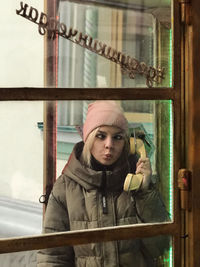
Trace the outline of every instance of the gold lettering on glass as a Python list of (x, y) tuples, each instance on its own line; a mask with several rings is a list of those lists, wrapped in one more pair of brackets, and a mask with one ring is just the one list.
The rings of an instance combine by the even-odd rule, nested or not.
[(45, 13), (41, 12), (40, 15), (37, 9), (31, 6), (30, 9), (28, 5), (23, 3), (24, 2), (20, 2), (20, 9), (16, 10), (16, 14), (21, 16), (25, 18), (38, 25), (38, 30), (39, 34), (43, 35), (47, 34), (48, 39), (54, 39), (58, 35), (95, 53), (115, 63), (120, 65), (122, 74), (125, 74), (129, 76), (129, 78), (134, 79), (136, 74), (143, 75), (146, 79), (146, 83), (148, 87), (153, 87), (153, 83), (161, 83), (164, 78), (164, 68), (159, 67), (155, 68), (151, 66), (147, 66), (145, 62), (140, 62), (134, 58), (124, 54), (101, 42), (97, 40), (95, 40), (90, 36), (70, 27), (69, 31), (64, 23), (60, 23), (59, 19), (50, 17), (48, 17)]

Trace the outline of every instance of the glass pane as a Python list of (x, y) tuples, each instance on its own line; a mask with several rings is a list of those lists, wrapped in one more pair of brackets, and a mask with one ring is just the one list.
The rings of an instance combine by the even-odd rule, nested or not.
[(0, 266), (3, 267), (36, 267), (37, 265), (37, 251), (26, 251), (24, 252), (10, 253), (4, 254), (0, 254), (0, 260), (1, 264)]
[[(0, 49), (0, 87), (44, 87), (44, 39), (37, 33), (37, 29), (36, 25), (16, 14), (16, 10), (20, 10), (20, 1), (16, 0), (10, 0), (4, 1), (1, 5), (2, 15), (0, 19), (0, 33), (3, 38), (1, 38)], [(30, 6), (32, 5), (39, 10), (43, 10), (44, 1), (25, 1), (24, 4), (26, 3)]]
[(0, 132), (0, 145), (1, 149), (0, 160), (1, 164), (0, 189), (0, 238), (38, 234), (41, 234), (42, 224), (42, 206), (39, 202), (39, 198), (42, 194), (43, 186), (43, 136), (37, 126), (38, 122), (43, 121), (43, 102), (0, 102), (0, 119), (1, 123)]
[(58, 59), (58, 87), (78, 87), (82, 88), (99, 87), (132, 87), (171, 86), (172, 64), (171, 52), (172, 47), (171, 28), (171, 2), (170, 1), (123, 1), (124, 7), (116, 0), (112, 7), (108, 7), (79, 4), (68, 1), (61, 1), (59, 7), (59, 15), (60, 19), (67, 27), (67, 33), (69, 36), (70, 26), (73, 30), (74, 36), (66, 40), (67, 36), (59, 38)]
[[(150, 160), (152, 171), (151, 183), (158, 190), (165, 205), (166, 209), (169, 214), (169, 220), (173, 220), (173, 137), (173, 126), (172, 105), (172, 101), (130, 100), (132, 101), (116, 101), (117, 104), (123, 108), (126, 117), (128, 121), (129, 130), (128, 135), (137, 137), (144, 142), (146, 153), (146, 155)], [(61, 174), (66, 165), (68, 168), (68, 161), (75, 145), (82, 140), (83, 125), (87, 117), (86, 117), (88, 106), (93, 101), (59, 101), (57, 105), (57, 177)], [(120, 220), (113, 225), (127, 224), (119, 219)], [(97, 121), (100, 116), (101, 115), (95, 114), (95, 118)], [(77, 178), (72, 178), (77, 182)], [(128, 225), (132, 221), (127, 221)], [(157, 221), (161, 221), (165, 219), (160, 219)], [(132, 223), (135, 223), (134, 218)]]
[(72, 265), (75, 260), (78, 267), (79, 266), (107, 266), (114, 267), (118, 266), (129, 267), (170, 267), (174, 266), (173, 262), (172, 247), (172, 238), (168, 236), (159, 236), (155, 237), (141, 239), (127, 240), (116, 241), (101, 243), (96, 243), (73, 246), (74, 247), (65, 247), (42, 250), (38, 253), (38, 259), (39, 267), (48, 262), (57, 262), (65, 264), (70, 262)]
[[(3, 12), (0, 21), (0, 34), (4, 37), (0, 45), (0, 87), (41, 87), (46, 86), (80, 88), (88, 88), (144, 87), (159, 86), (172, 87), (172, 49), (171, 0), (158, 0), (146, 1), (139, 0), (131, 1), (103, 1), (104, 5), (95, 5), (94, 1), (86, 1), (88, 4), (81, 4), (70, 1), (52, 1), (48, 8), (44, 11), (44, 1), (28, 1), (24, 2), (9, 0), (2, 3)], [(54, 19), (51, 11), (57, 9)]]
[[(173, 220), (173, 175), (173, 137), (172, 101), (152, 101), (117, 101), (116, 104), (124, 109), (129, 128), (128, 135), (143, 140), (146, 153), (150, 160), (152, 171), (148, 191), (143, 195), (140, 190), (133, 194), (129, 191), (136, 191), (122, 188), (128, 171), (126, 167), (130, 165), (130, 173), (134, 173), (136, 168), (135, 164), (139, 157), (139, 152), (130, 155), (129, 159), (125, 160), (120, 156), (125, 165), (110, 164), (111, 168), (106, 169), (106, 174), (111, 175), (109, 179), (110, 186), (108, 191), (101, 191), (100, 182), (102, 178), (102, 166), (97, 164), (89, 169), (100, 174), (100, 179), (94, 187), (91, 181), (82, 181), (86, 187), (85, 197), (87, 211), (83, 217), (90, 216), (86, 219), (87, 223), (84, 229), (108, 226), (112, 226), (153, 222), (160, 222)], [(42, 226), (42, 206), (38, 201), (43, 192), (43, 172), (47, 172), (43, 168), (43, 102), (12, 101), (14, 102), (0, 102), (0, 118), (2, 125), (0, 130), (1, 162), (1, 168), (0, 207), (1, 211), (0, 224), (0, 237), (7, 237), (40, 234)], [(62, 101), (57, 103), (57, 178), (61, 174), (66, 165), (71, 164), (69, 158), (76, 143), (80, 143), (82, 139), (82, 125), (86, 118), (87, 107), (92, 101)], [(113, 202), (116, 210), (113, 221), (106, 221), (107, 215), (103, 210), (104, 206), (103, 197), (107, 202), (108, 214), (111, 210), (109, 205)], [(137, 205), (144, 204), (150, 193), (156, 192), (156, 198), (151, 198), (152, 202), (148, 202), (149, 207), (143, 215)], [(89, 201), (98, 196), (99, 211), (103, 212), (104, 221), (99, 222), (95, 201), (92, 207)], [(124, 166), (124, 172), (118, 176), (120, 188), (116, 188), (115, 179), (111, 179), (116, 167), (121, 173), (120, 166)], [(68, 206), (73, 217), (73, 210), (78, 210), (81, 205), (75, 195), (73, 195), (73, 205)], [(158, 196), (159, 203), (155, 218), (149, 212)], [(82, 229), (81, 224), (71, 225), (71, 230), (77, 230)], [(70, 178), (77, 184), (75, 172)], [(125, 216), (122, 212), (129, 206)], [(66, 214), (59, 217), (66, 218)], [(57, 227), (57, 231), (62, 230)]]

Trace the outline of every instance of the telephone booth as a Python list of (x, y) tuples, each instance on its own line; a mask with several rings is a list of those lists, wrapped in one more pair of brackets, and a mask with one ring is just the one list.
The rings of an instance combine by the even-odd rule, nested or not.
[[(156, 266), (170, 267), (175, 266), (195, 267), (200, 265), (199, 245), (200, 233), (200, 203), (199, 199), (200, 187), (200, 160), (198, 154), (200, 150), (200, 140), (198, 135), (200, 131), (200, 77), (199, 73), (200, 61), (199, 54), (200, 40), (198, 30), (200, 26), (199, 0), (135, 0), (131, 1), (77, 0), (9, 1), (2, 4), (2, 13), (0, 30), (2, 38), (0, 46), (1, 55), (0, 70), (0, 117), (2, 124), (0, 132), (1, 166), (0, 208), (2, 215), (0, 221), (2, 232), (0, 236), (0, 260), (4, 266), (36, 266), (36, 256), (37, 250), (48, 248), (144, 238), (148, 240), (156, 236), (169, 236), (170, 246), (159, 259)], [(145, 154), (150, 160), (152, 168), (152, 181), (161, 195), (170, 220), (163, 222), (117, 225), (99, 228), (46, 234), (42, 234), (42, 225), (49, 196), (54, 184), (68, 160), (75, 144), (82, 140), (82, 127), (86, 116), (88, 105), (95, 100), (114, 100), (123, 110), (128, 121), (130, 137), (143, 141)]]

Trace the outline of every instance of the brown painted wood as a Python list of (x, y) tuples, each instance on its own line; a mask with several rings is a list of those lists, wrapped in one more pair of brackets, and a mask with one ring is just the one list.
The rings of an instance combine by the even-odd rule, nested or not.
[[(55, 77), (46, 77), (46, 85), (50, 85), (54, 84), (54, 86), (50, 88), (0, 88), (0, 101), (17, 100), (50, 100), (90, 100), (103, 99), (126, 100), (174, 100), (174, 144), (176, 153), (174, 161), (175, 170), (174, 168), (175, 178), (181, 165), (181, 158), (180, 160), (181, 149), (180, 136), (181, 138), (180, 117), (181, 112), (180, 101), (181, 94), (180, 65), (180, 22), (178, 1), (175, 1), (174, 6), (174, 19), (176, 27), (174, 33), (174, 88), (102, 88), (84, 89), (80, 88), (76, 89), (72, 88), (68, 89), (64, 88), (56, 88), (55, 83)], [(0, 239), (0, 253), (19, 251), (31, 250), (43, 248), (70, 245), (82, 244), (90, 242), (99, 242), (112, 240), (129, 239), (139, 237), (147, 237), (160, 234), (174, 235), (174, 241), (175, 260), (175, 266), (179, 266), (180, 250), (180, 215), (177, 184), (175, 179), (175, 188), (174, 192), (175, 202), (174, 206), (175, 222), (171, 224), (153, 225), (134, 226), (116, 227), (101, 229), (90, 230), (62, 233), (52, 234), (41, 236), (37, 236), (7, 239)], [(48, 66), (46, 66), (46, 73), (52, 73), (50, 68), (52, 63), (50, 61)], [(196, 54), (200, 45), (196, 46)], [(198, 195), (196, 192), (195, 199), (197, 200)], [(198, 252), (193, 254), (195, 257)], [(195, 234), (199, 231), (197, 228)], [(193, 216), (194, 223), (199, 221), (195, 221)], [(193, 156), (195, 152), (191, 152)], [(193, 118), (191, 122), (193, 124)]]
[(62, 88), (0, 88), (0, 101), (17, 100), (95, 100), (102, 99), (125, 100), (148, 100), (146, 99), (155, 100), (164, 100), (175, 99), (177, 93), (174, 89), (168, 88), (150, 88), (152, 89), (146, 88), (114, 88), (110, 89), (106, 88), (93, 88), (89, 89), (75, 88), (68, 88), (70, 89)]
[(183, 52), (181, 48), (181, 44), (182, 28), (181, 19), (180, 6), (179, 1), (172, 1), (173, 7), (173, 11), (172, 16), (174, 21), (174, 25), (172, 29), (173, 35), (173, 53), (174, 53), (172, 58), (173, 62), (173, 86), (176, 93), (175, 95), (174, 108), (174, 220), (177, 225), (177, 229), (178, 235), (174, 236), (173, 243), (173, 260), (174, 258), (173, 266), (176, 267), (184, 266), (184, 263), (182, 259), (183, 252), (181, 244), (183, 244), (184, 239), (180, 237), (183, 236), (182, 227), (184, 223), (181, 209), (180, 208), (180, 201), (178, 185), (178, 173), (179, 169), (185, 166), (184, 161), (185, 145), (183, 137), (184, 133), (183, 129), (184, 125), (183, 121), (184, 117), (182, 116), (184, 103), (181, 101), (184, 99), (183, 90), (184, 84), (182, 63), (183, 57), (181, 56)]
[(44, 209), (43, 209), (45, 213), (45, 211), (49, 196), (53, 187), (54, 182), (55, 184), (57, 174), (56, 173), (57, 148), (57, 139), (56, 141), (57, 133), (57, 128), (56, 118), (57, 120), (56, 111), (57, 113), (56, 108), (57, 105), (55, 101), (48, 101), (44, 102), (44, 121), (43, 138), (44, 142), (43, 143), (43, 149), (44, 153), (43, 160), (43, 191)]
[[(43, 150), (44, 154), (43, 159), (43, 198), (44, 202), (43, 209), (43, 213), (45, 213), (46, 208), (51, 191), (56, 180), (56, 171), (57, 149), (57, 105), (55, 101), (45, 101), (44, 104), (44, 126), (43, 135), (44, 145)], [(57, 46), (57, 38), (53, 40), (48, 38), (48, 34), (45, 38), (44, 46), (45, 54), (45, 87), (53, 86), (56, 87), (57, 83), (57, 58), (56, 54)], [(45, 0), (45, 8), (46, 14), (50, 17), (56, 17), (57, 13), (57, 1), (55, 0), (49, 1)]]
[(187, 53), (186, 64), (187, 70), (186, 77), (187, 81), (186, 86), (186, 156), (187, 154), (186, 160), (187, 168), (192, 171), (192, 192), (191, 190), (192, 211), (188, 213), (188, 232), (189, 230), (188, 253), (189, 260), (187, 266), (193, 267), (200, 266), (200, 196), (200, 155), (199, 157), (200, 149), (200, 77), (199, 73), (200, 67), (200, 36), (199, 32), (200, 24), (200, 4), (198, 0), (191, 0), (191, 25), (188, 25), (186, 39), (187, 37)]
[(84, 230), (64, 232), (57, 233), (51, 234), (46, 234), (42, 236), (37, 236), (16, 238), (0, 239), (0, 253), (4, 253), (20, 251), (36, 250), (40, 249), (57, 247), (64, 246), (68, 246), (82, 244), (98, 242), (104, 242), (114, 240), (126, 240), (130, 239), (148, 237), (160, 235), (177, 235), (177, 225), (166, 223), (161, 224), (148, 224), (132, 226), (127, 226), (109, 227), (97, 229)]

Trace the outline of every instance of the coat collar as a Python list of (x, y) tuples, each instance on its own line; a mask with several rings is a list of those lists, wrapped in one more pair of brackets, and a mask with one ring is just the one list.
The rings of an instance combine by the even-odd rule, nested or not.
[(99, 170), (100, 164), (98, 168), (92, 169), (87, 167), (82, 164), (79, 159), (83, 148), (83, 142), (79, 142), (81, 143), (76, 144), (72, 153), (69, 158), (68, 162), (63, 170), (63, 174), (67, 176), (78, 183), (87, 190), (98, 189), (102, 189), (103, 172), (106, 177), (106, 179), (103, 186), (105, 191), (122, 191), (124, 182), (126, 176), (129, 171), (129, 164), (128, 160), (124, 160), (124, 156), (120, 157), (117, 163), (113, 166), (112, 170), (102, 168), (102, 170)]

